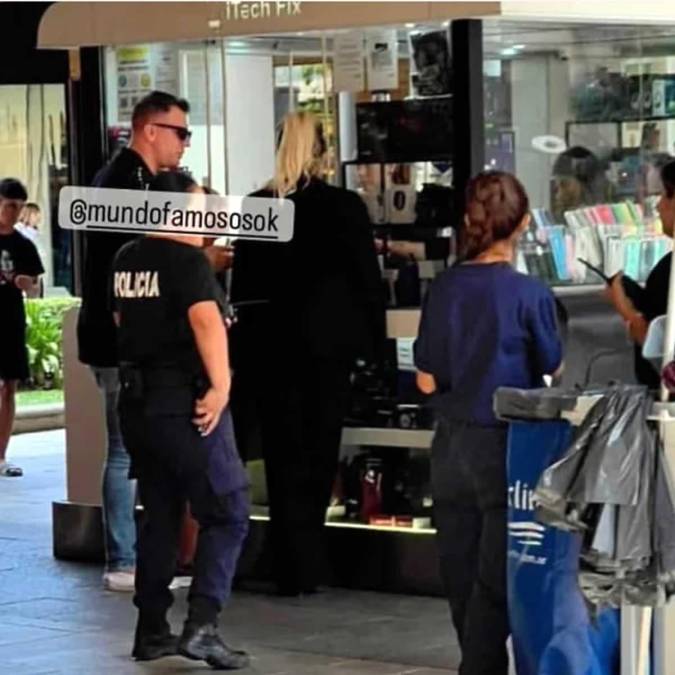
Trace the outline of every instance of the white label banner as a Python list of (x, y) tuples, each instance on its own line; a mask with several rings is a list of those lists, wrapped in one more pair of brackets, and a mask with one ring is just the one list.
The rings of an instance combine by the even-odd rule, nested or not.
[(61, 189), (59, 196), (59, 224), (63, 229), (105, 232), (156, 233), (195, 235), (276, 242), (288, 242), (293, 238), (295, 204), (290, 200), (271, 198), (208, 195), (193, 193), (160, 192), (89, 187), (67, 186)]

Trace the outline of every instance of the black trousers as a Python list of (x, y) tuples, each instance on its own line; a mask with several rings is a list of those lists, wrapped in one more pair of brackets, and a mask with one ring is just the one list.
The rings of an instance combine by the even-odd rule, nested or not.
[(265, 463), (271, 522), (270, 528), (274, 578), (280, 590), (291, 593), (313, 590), (320, 583), (325, 560), (323, 539), (325, 516), (337, 470), (342, 427), (349, 389), (350, 364), (346, 361), (305, 358), (301, 361), (297, 359), (260, 362), (264, 367), (254, 372), (244, 370), (235, 374), (235, 378), (250, 379), (258, 393), (262, 449)]
[(187, 500), (199, 527), (193, 579), (189, 594), (189, 619), (201, 623), (214, 622), (221, 608), (228, 598), (242, 545), (248, 531), (249, 503), (246, 474), (237, 453), (229, 410), (224, 412), (217, 428), (206, 438), (201, 437), (187, 415), (148, 415), (139, 410), (138, 400), (126, 401), (122, 395), (119, 408), (122, 434), (132, 459), (132, 469), (138, 480), (139, 494), (144, 510), (138, 537), (135, 604), (139, 610), (138, 631), (159, 634), (168, 630), (166, 614), (174, 599), (168, 587), (175, 573), (180, 531)]
[(506, 582), (507, 522), (506, 431), (501, 429), (462, 426), (441, 422), (436, 432), (432, 448), (431, 474), (441, 573), (462, 653), (460, 675), (508, 675), (508, 660), (506, 642), (510, 633), (507, 607)]

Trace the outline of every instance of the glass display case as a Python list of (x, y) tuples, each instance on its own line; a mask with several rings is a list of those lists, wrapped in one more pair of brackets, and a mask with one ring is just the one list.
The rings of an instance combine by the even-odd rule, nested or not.
[(659, 168), (675, 154), (675, 38), (671, 27), (638, 27), (486, 21), (484, 25), (484, 90), (486, 137), (486, 166), (514, 172), (524, 184), (530, 197), (533, 219), (531, 229), (523, 239), (518, 261), (519, 270), (539, 276), (553, 286), (602, 284), (603, 278), (579, 260), (585, 260), (608, 277), (620, 270), (638, 281), (644, 281), (655, 265), (672, 247), (663, 234), (655, 206), (660, 190)]

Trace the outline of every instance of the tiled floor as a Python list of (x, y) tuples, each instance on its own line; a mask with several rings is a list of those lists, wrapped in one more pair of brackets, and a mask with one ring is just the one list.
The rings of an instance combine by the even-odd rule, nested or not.
[[(129, 658), (130, 640), (135, 614), (129, 595), (106, 593), (100, 587), (100, 567), (56, 561), (51, 554), (51, 502), (65, 496), (64, 432), (48, 432), (14, 437), (10, 446), (10, 458), (24, 468), (26, 475), (20, 479), (0, 479), (0, 673), (15, 675), (63, 674), (68, 675), (183, 673), (209, 672), (208, 666), (174, 658), (138, 665)], [(237, 592), (221, 620), (221, 630), (231, 644), (247, 649), (253, 655), (252, 667), (242, 673), (264, 675), (310, 675), (326, 673), (336, 675), (451, 675), (457, 663), (457, 644), (452, 634), (445, 602), (435, 599), (347, 591), (334, 589), (313, 598), (300, 600), (277, 599), (261, 594)], [(174, 626), (178, 630), (185, 607), (185, 590), (180, 590), (174, 610)]]

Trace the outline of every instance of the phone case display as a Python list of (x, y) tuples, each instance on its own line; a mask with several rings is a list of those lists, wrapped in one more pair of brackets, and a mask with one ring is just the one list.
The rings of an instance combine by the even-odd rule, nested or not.
[(655, 266), (671, 249), (672, 243), (662, 233), (662, 226), (655, 209), (656, 198), (648, 198), (643, 206), (630, 201), (612, 204), (603, 204), (571, 210), (564, 213), (565, 224), (555, 224), (546, 209), (532, 209), (532, 224), (522, 239), (518, 256), (518, 267), (521, 271), (538, 276), (551, 284), (579, 283), (599, 283), (603, 280), (592, 268), (597, 268), (603, 275), (610, 277), (620, 271), (637, 281), (644, 281)]
[(389, 225), (408, 225), (423, 228), (435, 228), (440, 229), (450, 227), (454, 224), (455, 193), (452, 187), (452, 166), (446, 162), (426, 162), (372, 163), (346, 162), (343, 166), (345, 186), (358, 192), (366, 204), (371, 222), (374, 226)]
[(380, 164), (356, 162), (343, 162), (343, 184), (358, 193), (365, 203), (381, 255), (384, 291), (388, 307), (408, 308), (420, 306), (429, 284), (446, 267), (454, 249), (455, 193), (452, 187), (452, 166), (445, 162), (429, 162)]
[(417, 198), (417, 191), (413, 185), (395, 185), (385, 190), (384, 197), (384, 214), (387, 222), (394, 224), (409, 224), (415, 221)]

